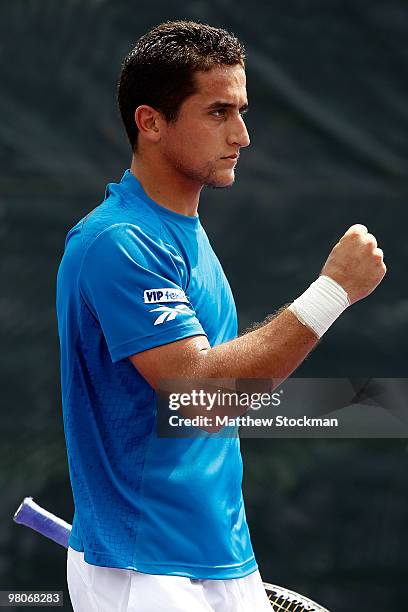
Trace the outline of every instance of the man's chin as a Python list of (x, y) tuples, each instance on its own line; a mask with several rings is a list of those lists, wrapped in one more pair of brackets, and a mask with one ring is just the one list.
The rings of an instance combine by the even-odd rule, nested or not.
[(234, 183), (235, 179), (235, 175), (234, 170), (227, 175), (214, 177), (206, 182), (206, 186), (213, 188), (224, 188), (231, 187)]

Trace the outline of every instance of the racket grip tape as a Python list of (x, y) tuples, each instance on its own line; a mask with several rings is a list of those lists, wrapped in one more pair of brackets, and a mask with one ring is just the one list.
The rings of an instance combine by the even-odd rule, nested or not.
[(14, 522), (27, 526), (35, 530), (41, 534), (61, 545), (68, 549), (68, 542), (71, 531), (71, 525), (66, 522), (62, 519), (49, 512), (34, 502), (31, 497), (26, 497), (17, 510), (13, 518)]

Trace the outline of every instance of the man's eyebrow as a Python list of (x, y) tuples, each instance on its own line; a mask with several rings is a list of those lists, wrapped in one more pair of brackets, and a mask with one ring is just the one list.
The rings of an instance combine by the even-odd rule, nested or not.
[[(237, 106), (234, 104), (220, 100), (215, 102), (208, 106), (208, 110), (214, 109), (217, 108), (234, 108)], [(248, 103), (246, 103), (238, 109), (241, 111), (247, 111), (249, 107)]]

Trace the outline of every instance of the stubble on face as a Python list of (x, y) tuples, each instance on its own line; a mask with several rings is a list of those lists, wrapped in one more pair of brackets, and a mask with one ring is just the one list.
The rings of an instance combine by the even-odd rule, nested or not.
[[(235, 174), (234, 169), (228, 178), (219, 176), (219, 158), (216, 158), (212, 161), (203, 161), (200, 165), (196, 162), (191, 164), (188, 153), (191, 147), (191, 142), (189, 146), (185, 146), (186, 142), (176, 143), (173, 141), (166, 146), (162, 151), (164, 159), (182, 176), (191, 181), (206, 187), (217, 188), (231, 187), (235, 180)], [(192, 137), (189, 135), (188, 141)]]
[(219, 188), (231, 187), (235, 180), (235, 171), (233, 170), (229, 178), (220, 178), (217, 166), (218, 159), (212, 162), (208, 162), (199, 168), (196, 166), (190, 165), (186, 160), (174, 157), (170, 154), (168, 157), (168, 161), (172, 163), (175, 169), (181, 174), (190, 180), (199, 184), (204, 187)]

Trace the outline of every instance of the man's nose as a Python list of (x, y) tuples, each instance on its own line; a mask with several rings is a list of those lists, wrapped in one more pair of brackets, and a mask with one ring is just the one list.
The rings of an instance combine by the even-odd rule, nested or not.
[(236, 121), (234, 124), (234, 128), (231, 132), (229, 140), (229, 144), (236, 145), (240, 147), (247, 147), (250, 143), (250, 139), (247, 128), (244, 121), (242, 116), (240, 114)]

